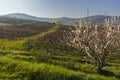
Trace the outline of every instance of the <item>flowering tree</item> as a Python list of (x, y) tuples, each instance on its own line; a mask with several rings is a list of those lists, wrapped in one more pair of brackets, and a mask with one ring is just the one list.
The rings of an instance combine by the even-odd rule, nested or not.
[(65, 31), (65, 33), (62, 40), (61, 41), (65, 42), (65, 43), (78, 49), (80, 49), (84, 50), (84, 51), (90, 58), (94, 59), (94, 61), (95, 67), (98, 73), (101, 73), (102, 71), (102, 67), (105, 66), (106, 60), (109, 55), (114, 53), (118, 50), (120, 50), (120, 24), (116, 17), (114, 17), (110, 19), (106, 19), (104, 23), (97, 23), (93, 22), (95, 23), (88, 21), (81, 21), (80, 20), (79, 25), (76, 25), (75, 23), (74, 27), (70, 27), (68, 31)]

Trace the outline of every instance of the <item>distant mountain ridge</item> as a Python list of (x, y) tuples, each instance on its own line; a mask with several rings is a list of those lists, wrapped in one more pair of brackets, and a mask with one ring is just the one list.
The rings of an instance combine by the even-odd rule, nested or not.
[(65, 23), (74, 21), (75, 19), (70, 18), (66, 17), (58, 18), (46, 18), (33, 16), (27, 14), (21, 13), (12, 13), (14, 14), (10, 14), (4, 15), (4, 16), (16, 18), (23, 19), (25, 19), (37, 21), (50, 22), (56, 22), (54, 21), (59, 20), (63, 22), (61, 23)]
[[(93, 21), (97, 21), (101, 22), (105, 20), (105, 18), (109, 18), (112, 16), (104, 15), (96, 15), (82, 18), (71, 18), (67, 17), (55, 18), (47, 18), (32, 16), (27, 14), (21, 13), (15, 13), (11, 14), (3, 15), (5, 16), (15, 18), (24, 19), (36, 21), (50, 22), (56, 22), (54, 21), (59, 20), (63, 23), (67, 23), (74, 22), (81, 19), (82, 20), (88, 20)], [(120, 18), (119, 17), (119, 19), (120, 19)]]

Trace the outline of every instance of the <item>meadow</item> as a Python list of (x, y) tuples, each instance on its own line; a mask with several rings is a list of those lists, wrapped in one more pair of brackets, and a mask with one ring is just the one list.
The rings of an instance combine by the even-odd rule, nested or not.
[[(119, 61), (120, 59), (120, 55), (113, 55), (107, 63), (107, 66), (104, 67), (105, 75), (98, 75), (93, 65), (94, 65), (93, 60), (92, 60), (86, 56), (86, 54), (74, 48), (67, 45), (55, 42), (48, 41), (46, 40), (47, 38), (48, 40), (47, 35), (54, 34), (59, 34), (59, 31), (61, 27), (57, 25), (53, 26), (47, 30), (35, 35), (30, 36), (13, 40), (7, 39), (0, 39), (0, 80), (119, 80), (120, 78), (120, 65)], [(41, 38), (45, 38), (44, 37), (46, 38), (41, 40)]]

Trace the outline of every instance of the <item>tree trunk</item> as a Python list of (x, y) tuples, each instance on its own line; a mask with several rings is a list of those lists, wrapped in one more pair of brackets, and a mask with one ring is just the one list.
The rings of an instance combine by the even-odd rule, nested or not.
[(95, 60), (95, 67), (98, 74), (101, 74), (102, 73), (102, 69), (103, 65), (102, 63), (99, 62), (101, 61)]
[(100, 74), (102, 73), (102, 67), (101, 66), (97, 66), (96, 69), (97, 73)]

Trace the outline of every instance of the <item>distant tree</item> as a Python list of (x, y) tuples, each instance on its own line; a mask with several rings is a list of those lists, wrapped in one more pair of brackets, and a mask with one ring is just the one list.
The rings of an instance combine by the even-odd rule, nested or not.
[[(88, 56), (94, 60), (94, 64), (96, 69), (98, 73), (101, 73), (102, 72), (102, 68), (105, 66), (107, 58), (108, 58), (108, 56), (114, 53), (116, 53), (117, 50), (120, 50), (120, 22), (116, 19), (118, 18), (110, 18), (112, 19), (108, 19), (103, 23), (93, 23), (89, 21), (83, 21), (85, 22), (81, 21), (80, 21), (78, 26), (76, 23), (74, 27), (70, 27), (69, 30), (70, 31), (65, 31), (65, 35), (64, 33), (62, 40), (60, 41), (64, 42), (69, 45), (74, 47), (78, 49), (82, 49)], [(99, 29), (97, 28), (102, 27)]]
[(62, 23), (60, 22), (62, 21), (58, 20), (56, 22), (55, 20), (55, 25), (58, 26)]

